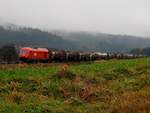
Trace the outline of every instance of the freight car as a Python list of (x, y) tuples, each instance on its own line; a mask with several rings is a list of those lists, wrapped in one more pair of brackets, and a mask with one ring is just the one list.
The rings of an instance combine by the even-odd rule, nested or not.
[(108, 53), (92, 52), (81, 52), (65, 51), (63, 50), (59, 51), (43, 48), (38, 48), (36, 49), (28, 47), (24, 47), (20, 49), (19, 59), (24, 62), (73, 62), (88, 61), (101, 60), (118, 59), (129, 59), (143, 57), (142, 55), (136, 55), (125, 53)]

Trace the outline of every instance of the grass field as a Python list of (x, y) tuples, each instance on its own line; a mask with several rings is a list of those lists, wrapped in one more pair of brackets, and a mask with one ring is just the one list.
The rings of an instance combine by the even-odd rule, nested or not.
[(0, 65), (0, 113), (150, 113), (150, 58), (142, 58), (144, 59), (122, 60), (98, 61), (93, 63), (63, 64), (36, 64), (29, 65), (25, 64), (11, 65)]

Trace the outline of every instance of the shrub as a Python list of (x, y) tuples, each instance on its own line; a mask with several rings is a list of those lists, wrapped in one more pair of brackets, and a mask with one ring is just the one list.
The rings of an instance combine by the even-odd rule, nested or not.
[(60, 70), (56, 75), (57, 77), (62, 78), (66, 78), (72, 80), (76, 77), (76, 73), (75, 75), (73, 72), (66, 70)]

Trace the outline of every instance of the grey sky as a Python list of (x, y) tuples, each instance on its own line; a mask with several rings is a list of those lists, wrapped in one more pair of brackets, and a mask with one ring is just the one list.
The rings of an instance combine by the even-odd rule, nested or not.
[(58, 29), (59, 30), (91, 31), (100, 32), (120, 34), (124, 34), (144, 36), (150, 36), (150, 0), (0, 0), (0, 19), (17, 24), (22, 25), (36, 27), (44, 29), (54, 30)]

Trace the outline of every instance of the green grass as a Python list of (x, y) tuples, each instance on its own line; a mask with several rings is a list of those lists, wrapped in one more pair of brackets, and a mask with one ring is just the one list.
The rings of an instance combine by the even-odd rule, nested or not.
[(150, 58), (144, 58), (142, 59), (124, 60), (120, 60), (100, 61), (92, 63), (70, 64), (57, 64), (53, 65), (51, 64), (23, 65), (1, 65), (0, 68), (0, 113), (150, 113)]
[(22, 78), (20, 77), (24, 78), (32, 76), (33, 77), (34, 76), (38, 77), (36, 76), (47, 76), (51, 74), (53, 74), (57, 72), (57, 68), (55, 67), (34, 67), (30, 66), (28, 67), (22, 68), (10, 69), (6, 70), (8, 69), (2, 70), (0, 70), (0, 77), (10, 78), (15, 77), (13, 78), (17, 77)]

